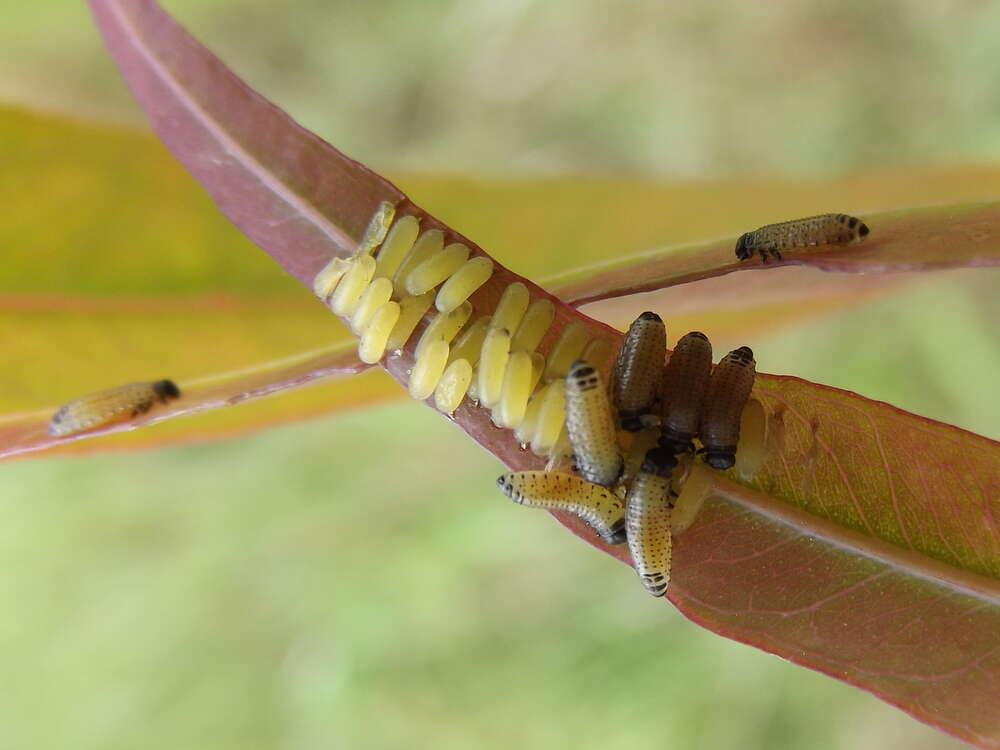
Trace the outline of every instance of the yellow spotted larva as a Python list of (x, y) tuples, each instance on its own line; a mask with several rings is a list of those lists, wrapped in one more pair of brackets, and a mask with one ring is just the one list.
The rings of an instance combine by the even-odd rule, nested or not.
[(670, 452), (662, 448), (654, 448), (649, 450), (627, 494), (626, 526), (627, 539), (634, 566), (646, 590), (654, 596), (664, 596), (670, 579), (672, 544), (671, 513), (673, 504), (671, 494), (671, 474), (677, 462)]
[(60, 407), (49, 421), (48, 430), (53, 436), (64, 436), (94, 428), (124, 422), (147, 412), (157, 403), (165, 403), (180, 396), (180, 391), (173, 381), (166, 379), (157, 381), (131, 383), (78, 397)]
[(618, 447), (616, 428), (607, 394), (602, 384), (600, 373), (585, 360), (575, 361), (566, 377), (565, 393), (566, 427), (580, 474), (589, 481), (605, 486), (610, 486), (616, 482), (622, 470), (622, 458)]
[(706, 462), (713, 468), (723, 470), (733, 466), (740, 432), (741, 416), (751, 392), (755, 377), (755, 363), (752, 350), (747, 347), (741, 347), (726, 355), (713, 369), (702, 409), (699, 431), (699, 436), (703, 444)]
[(622, 428), (634, 432), (642, 429), (641, 417), (649, 412), (658, 396), (666, 351), (666, 329), (659, 315), (648, 311), (641, 314), (631, 325), (625, 336), (615, 364), (614, 393)]
[(592, 483), (572, 474), (540, 471), (526, 471), (505, 474), (498, 478), (497, 483), (502, 492), (517, 503), (528, 506), (572, 513), (590, 525), (604, 541), (610, 544), (619, 544), (624, 541), (624, 509), (621, 499), (604, 487)]
[(742, 235), (737, 241), (735, 252), (738, 259), (745, 260), (757, 253), (766, 264), (769, 255), (781, 260), (781, 251), (810, 246), (828, 244), (840, 244), (862, 240), (870, 231), (867, 225), (858, 218), (844, 214), (826, 214), (767, 225)]
[(684, 335), (677, 343), (663, 371), (660, 412), (663, 433), (659, 444), (676, 454), (691, 450), (691, 440), (698, 432), (701, 408), (712, 370), (712, 346), (705, 334), (695, 331)]

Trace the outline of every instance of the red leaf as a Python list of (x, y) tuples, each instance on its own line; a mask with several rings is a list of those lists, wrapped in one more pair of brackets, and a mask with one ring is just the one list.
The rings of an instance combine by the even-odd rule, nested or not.
[[(1000, 725), (995, 708), (1000, 698), (1000, 585), (997, 580), (1000, 564), (1000, 444), (851, 394), (789, 378), (761, 375), (755, 391), (769, 414), (767, 461), (752, 481), (742, 483), (698, 468), (687, 483), (680, 506), (694, 513), (693, 525), (678, 534), (672, 598), (685, 613), (720, 633), (751, 643), (865, 688), (927, 722), (982, 746), (1000, 746)], [(349, 253), (379, 201), (404, 199), (393, 187), (305, 132), (253, 93), (148, 0), (89, 0), (110, 47), (159, 131), (227, 213), (307, 285), (330, 256)], [(897, 219), (873, 220), (874, 234), (867, 248), (876, 260), (842, 259), (841, 264), (883, 271), (915, 251), (919, 268), (942, 260), (939, 251), (980, 235), (987, 253), (965, 253), (960, 263), (994, 262), (997, 209), (991, 205)], [(732, 271), (731, 241), (654, 260), (651, 256), (595, 282), (593, 270), (580, 274), (576, 297), (591, 298)], [(487, 412), (465, 401), (454, 420), (487, 449), (516, 469), (538, 466), (541, 461), (520, 449), (510, 432), (494, 427)], [(531, 296), (553, 298), (558, 317), (539, 350), (546, 354), (566, 322), (580, 320), (592, 336), (618, 344), (621, 336), (528, 283)], [(514, 274), (501, 267), (472, 300), (477, 314), (489, 314)], [(412, 346), (387, 358), (386, 368), (403, 383), (413, 363)], [(410, 204), (406, 212), (423, 216), (423, 226), (442, 227), (450, 239), (467, 240)], [(576, 534), (593, 543), (593, 534), (571, 523)]]

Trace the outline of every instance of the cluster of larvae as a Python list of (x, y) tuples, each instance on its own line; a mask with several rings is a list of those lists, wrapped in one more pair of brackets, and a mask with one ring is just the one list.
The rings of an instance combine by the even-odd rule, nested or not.
[(811, 246), (831, 244), (843, 244), (863, 240), (870, 232), (867, 225), (858, 218), (844, 214), (835, 214), (831, 213), (762, 226), (754, 231), (743, 234), (737, 241), (735, 252), (738, 259), (745, 260), (756, 254), (761, 256), (762, 262), (767, 263), (769, 256), (781, 260), (781, 251)]
[(52, 417), (48, 426), (49, 433), (55, 436), (67, 436), (95, 428), (128, 421), (151, 410), (158, 403), (165, 403), (180, 396), (180, 390), (172, 380), (165, 379), (156, 381), (130, 383), (78, 397), (61, 406)]
[[(615, 363), (609, 388), (605, 388), (598, 368), (584, 359), (573, 363), (565, 380), (566, 427), (575, 465), (568, 471), (526, 471), (501, 475), (497, 484), (509, 498), (528, 506), (567, 511), (586, 521), (608, 544), (628, 543), (633, 563), (647, 592), (662, 597), (669, 583), (672, 541), (671, 516), (680, 475), (678, 457), (696, 452), (696, 439), (702, 446), (697, 451), (710, 467), (721, 470), (734, 466), (742, 416), (755, 380), (755, 363), (751, 350), (745, 346), (731, 352), (713, 367), (711, 343), (702, 332), (691, 332), (682, 337), (666, 360), (666, 329), (659, 315), (646, 311), (630, 325)], [(632, 432), (628, 451), (622, 451), (623, 437)]]
[(491, 259), (473, 254), (462, 242), (449, 242), (445, 231), (434, 228), (421, 231), (419, 218), (410, 214), (396, 218), (394, 205), (383, 203), (372, 219), (357, 252), (350, 259), (334, 259), (314, 278), (314, 293), (349, 324), (359, 339), (359, 359), (375, 364), (388, 354), (398, 354), (412, 337), (417, 336), (407, 387), (414, 399), (431, 399), (436, 409), (451, 415), (466, 398), (489, 410), (497, 426), (513, 430), (519, 442), (544, 458), (568, 451), (564, 379), (574, 361), (582, 358), (603, 367), (612, 353), (607, 339), (592, 337), (580, 322), (570, 322), (558, 334), (545, 357), (539, 350), (555, 319), (555, 306), (547, 296), (533, 298), (527, 286), (519, 281), (507, 285), (491, 315), (475, 315), (469, 297), (491, 277), (494, 269)]

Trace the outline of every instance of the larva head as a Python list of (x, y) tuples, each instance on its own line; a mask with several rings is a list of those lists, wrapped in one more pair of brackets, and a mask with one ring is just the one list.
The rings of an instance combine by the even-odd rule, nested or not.
[(736, 244), (735, 253), (739, 260), (745, 260), (751, 257), (753, 253), (751, 246), (750, 239), (751, 233), (745, 233), (739, 237)]
[(651, 311), (645, 311), (636, 319), (640, 321), (645, 321), (662, 322), (662, 318), (656, 313)]
[(165, 379), (153, 383), (153, 391), (162, 402), (179, 397), (181, 394), (179, 387), (171, 380)]
[(731, 352), (726, 356), (742, 364), (754, 364), (754, 355), (753, 350), (746, 346), (743, 346)]
[(860, 222), (857, 229), (857, 233), (859, 238), (863, 238), (869, 234), (870, 230), (868, 226), (863, 222)]
[(654, 447), (647, 452), (641, 467), (641, 471), (645, 473), (652, 474), (665, 478), (670, 476), (677, 464), (677, 460), (674, 454), (662, 447)]
[(725, 449), (706, 451), (705, 456), (705, 462), (711, 467), (718, 470), (725, 470), (731, 468), (735, 463), (735, 448)]

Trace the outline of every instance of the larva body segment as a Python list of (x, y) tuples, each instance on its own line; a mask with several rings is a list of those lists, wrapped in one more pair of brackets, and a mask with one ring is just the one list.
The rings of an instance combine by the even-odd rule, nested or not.
[(386, 350), (389, 337), (400, 316), (400, 306), (398, 302), (390, 301), (385, 303), (376, 310), (362, 333), (358, 349), (359, 360), (368, 364), (374, 364), (381, 360)]
[(665, 595), (670, 579), (672, 548), (671, 514), (673, 505), (671, 494), (671, 473), (676, 464), (676, 458), (664, 448), (653, 448), (648, 453), (628, 492), (627, 499), (626, 522), (627, 539), (634, 566), (644, 587), (651, 595), (659, 597)]
[(616, 482), (622, 470), (622, 458), (618, 447), (616, 429), (610, 403), (599, 372), (586, 361), (579, 360), (572, 365), (565, 382), (566, 427), (580, 473), (588, 481), (605, 486), (610, 486)]
[(485, 335), (478, 365), (478, 394), (481, 405), (491, 409), (497, 402), (501, 395), (505, 371), (509, 360), (511, 339), (509, 331), (505, 329), (490, 328)]
[(747, 347), (741, 347), (726, 355), (713, 369), (701, 414), (699, 436), (704, 446), (705, 460), (712, 468), (723, 470), (733, 466), (740, 433), (741, 416), (751, 392), (755, 377), (755, 363), (752, 350)]
[(650, 411), (658, 397), (666, 352), (666, 329), (660, 316), (652, 312), (643, 312), (631, 325), (624, 338), (615, 366), (614, 393), (622, 428), (634, 432), (642, 429), (641, 417)]
[(553, 304), (550, 300), (544, 298), (533, 301), (528, 307), (512, 339), (511, 347), (513, 351), (533, 351), (537, 348), (552, 322), (555, 315), (555, 309)]
[(466, 359), (455, 359), (445, 369), (434, 391), (435, 405), (438, 410), (451, 415), (458, 407), (465, 396), (472, 378), (473, 367)]
[(447, 362), (449, 350), (448, 343), (441, 339), (428, 344), (421, 356), (417, 357), (410, 375), (409, 390), (412, 397), (418, 400), (424, 400), (432, 394), (442, 376)]
[(766, 225), (743, 235), (737, 241), (735, 252), (738, 259), (745, 260), (757, 253), (766, 264), (769, 255), (781, 260), (781, 251), (810, 246), (828, 244), (844, 244), (854, 241), (859, 241), (869, 234), (869, 227), (858, 218), (844, 214), (825, 214), (790, 221)]
[(165, 380), (131, 383), (81, 396), (68, 402), (59, 408), (49, 422), (48, 431), (55, 436), (64, 436), (103, 426), (124, 422), (147, 412), (158, 403), (165, 403), (180, 396), (180, 390), (172, 380)]
[(712, 346), (705, 334), (695, 331), (686, 334), (678, 341), (664, 369), (661, 393), (661, 425), (663, 431), (660, 444), (674, 454), (686, 452), (692, 449), (691, 439), (698, 433), (701, 410), (712, 371)]
[(507, 497), (522, 505), (572, 513), (592, 527), (604, 541), (610, 544), (621, 544), (624, 540), (624, 520), (625, 512), (621, 499), (604, 487), (592, 483), (572, 474), (540, 471), (526, 471), (501, 475), (497, 481), (498, 486)]
[(405, 280), (405, 287), (408, 294), (413, 295), (419, 295), (427, 292), (436, 287), (447, 279), (454, 273), (468, 260), (469, 250), (464, 244), (454, 243), (445, 247), (441, 252), (431, 256), (422, 262), (411, 271)]
[(392, 279), (395, 274), (415, 243), (419, 232), (419, 220), (413, 216), (404, 216), (397, 221), (384, 241), (376, 257), (377, 267), (376, 276)]
[(438, 310), (442, 312), (448, 312), (462, 304), (489, 279), (493, 271), (493, 264), (491, 260), (483, 256), (477, 256), (466, 261), (439, 289), (435, 302)]

